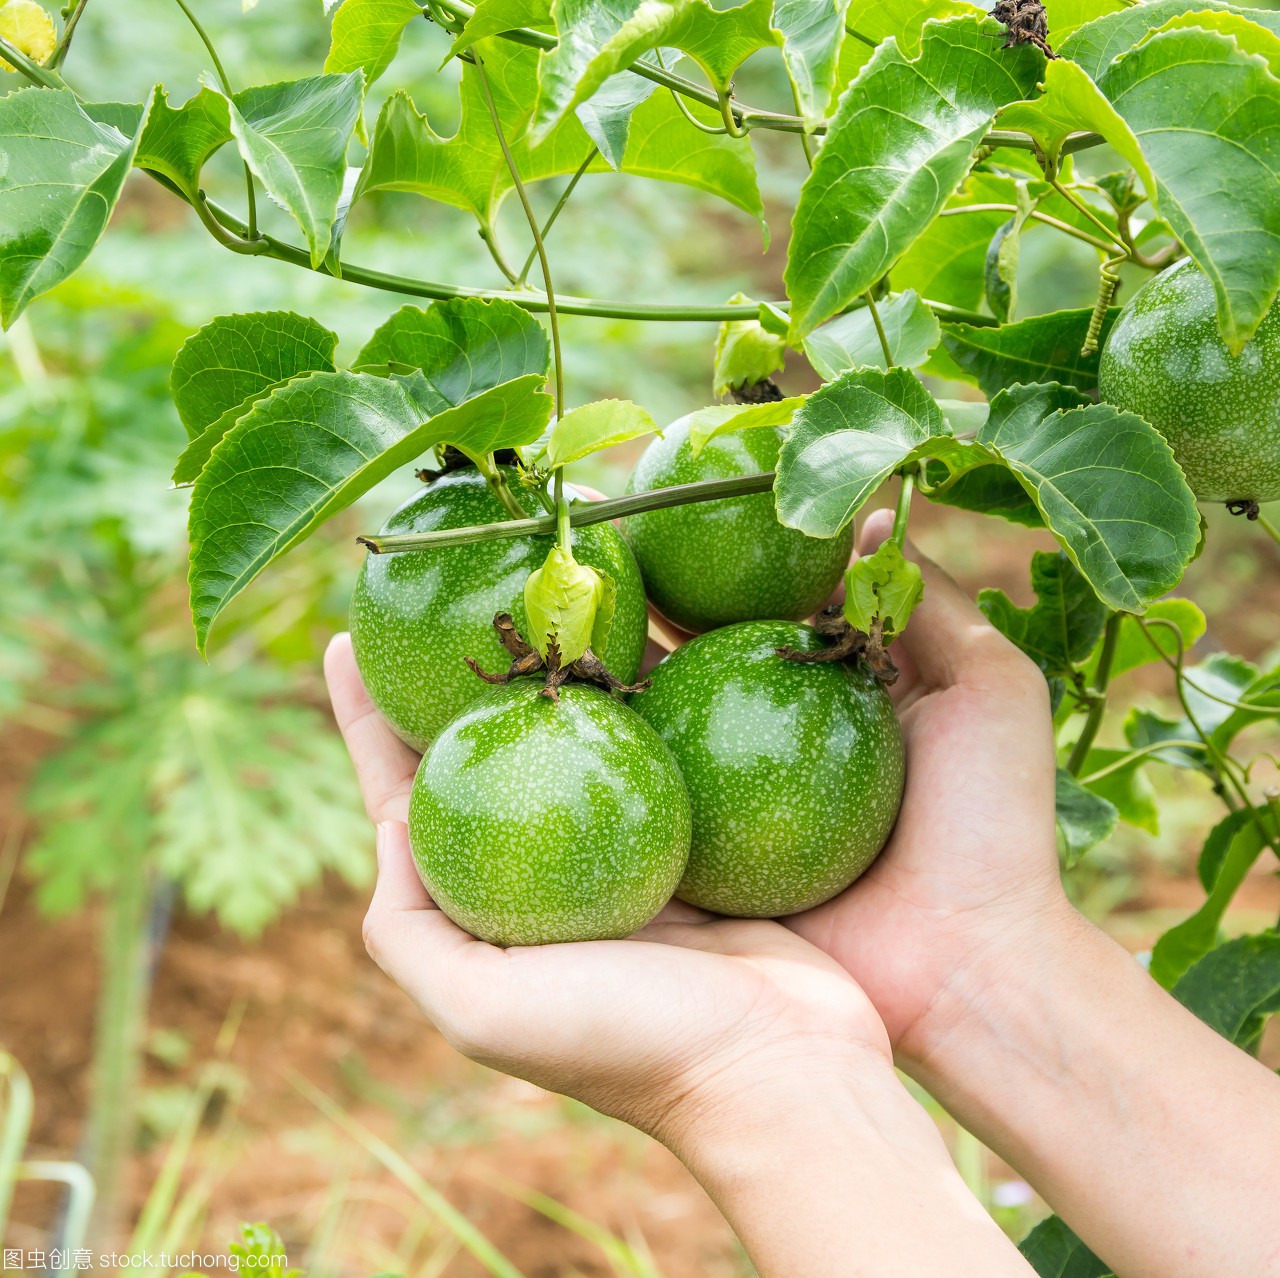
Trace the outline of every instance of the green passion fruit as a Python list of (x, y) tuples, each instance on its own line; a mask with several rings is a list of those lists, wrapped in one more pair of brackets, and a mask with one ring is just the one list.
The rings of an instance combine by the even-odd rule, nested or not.
[[(627, 517), (623, 530), (636, 556), (650, 600), (663, 615), (683, 629), (699, 632), (738, 622), (775, 617), (800, 620), (823, 606), (848, 564), (853, 540), (852, 527), (833, 539), (816, 539), (779, 524), (770, 492), (666, 508)], [(694, 458), (687, 423), (677, 422), (646, 448), (628, 484), (629, 493), (706, 480), (741, 477), (775, 470), (784, 433), (776, 427), (759, 427), (713, 437)]]
[(437, 904), (450, 918), (479, 938), (504, 947), (624, 937), (647, 923), (669, 900), (684, 871), (690, 844), (690, 806), (685, 786), (669, 748), (643, 719), (608, 693), (583, 683), (566, 685), (555, 703), (542, 694), (538, 678), (523, 678), (484, 692), (446, 726), (423, 758), (413, 786), (409, 820), (411, 847), (421, 878)]
[[(485, 669), (505, 670), (510, 661), (492, 626), (495, 613), (510, 612), (520, 633), (527, 633), (523, 588), (530, 573), (541, 567), (555, 538), (542, 534), (410, 553), (368, 555), (360, 572), (351, 603), (350, 627), (355, 658), (372, 700), (396, 732), (415, 749), (423, 751), (444, 725), (486, 687), (464, 663), (471, 656)], [(647, 642), (647, 614), (641, 579), (631, 551), (611, 523), (573, 530), (574, 556), (613, 578), (617, 589), (615, 618), (604, 651), (597, 654), (625, 684), (635, 681)], [(483, 477), (468, 466), (437, 478), (392, 515), (382, 533), (416, 533), (502, 521), (509, 516)], [(517, 498), (531, 515), (542, 513), (531, 495), (517, 490)]]
[(1238, 356), (1230, 353), (1219, 332), (1213, 285), (1192, 260), (1186, 259), (1147, 282), (1128, 303), (1112, 328), (1100, 361), (1100, 392), (1104, 401), (1142, 417), (1166, 438), (1194, 494), (1202, 500), (1248, 504), (1280, 499), (1280, 307), (1270, 309), (1254, 337)]
[(813, 628), (789, 622), (765, 621), (737, 624), (704, 634), (675, 651), (653, 670), (649, 689), (632, 697), (632, 705), (669, 746), (686, 780), (693, 812), (693, 838), (688, 867), (676, 894), (683, 900), (716, 912), (741, 917), (774, 917), (808, 909), (838, 894), (868, 868), (885, 843), (898, 814), (904, 780), (904, 747), (894, 707), (880, 683), (862, 665), (796, 663), (777, 655), (782, 646), (809, 653), (826, 646)]

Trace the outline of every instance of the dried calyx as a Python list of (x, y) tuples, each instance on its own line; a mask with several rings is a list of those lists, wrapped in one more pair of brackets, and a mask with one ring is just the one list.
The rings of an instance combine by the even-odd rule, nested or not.
[(870, 634), (854, 628), (844, 616), (842, 606), (830, 605), (814, 619), (814, 629), (828, 643), (825, 647), (809, 651), (801, 651), (788, 646), (777, 649), (778, 655), (786, 660), (802, 664), (846, 663), (853, 664), (861, 661), (882, 684), (888, 686), (896, 682), (899, 672), (888, 654), (884, 638), (883, 623), (878, 619), (872, 623)]

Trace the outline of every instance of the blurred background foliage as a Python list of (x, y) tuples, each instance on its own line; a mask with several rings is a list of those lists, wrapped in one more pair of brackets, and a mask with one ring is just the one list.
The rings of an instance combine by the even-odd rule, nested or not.
[[(128, 1223), (135, 1245), (166, 1237), (213, 1246), (241, 1219), (270, 1214), (312, 1274), (486, 1272), (426, 1184), (450, 1183), (480, 1227), (501, 1238), (516, 1272), (729, 1275), (749, 1272), (722, 1224), (670, 1160), (625, 1128), (455, 1059), (363, 959), (358, 940), (360, 893), (371, 877), (371, 840), (317, 675), (323, 643), (342, 626), (359, 556), (353, 534), (375, 528), (416, 485), (404, 472), (292, 553), (229, 612), (207, 666), (196, 655), (185, 598), (185, 494), (168, 483), (184, 434), (168, 395), (168, 367), (182, 340), (216, 313), (292, 308), (339, 332), (341, 363), (403, 299), (219, 249), (180, 203), (137, 174), (92, 261), (0, 341), (0, 971), (28, 974), (0, 996), (0, 1033), (36, 1083), (33, 1139), (100, 1168), (99, 1217)], [(806, 168), (794, 138), (753, 136), (774, 242), (767, 254), (751, 221), (687, 189), (600, 174), (583, 180), (548, 242), (561, 291), (617, 298), (709, 301), (778, 295), (788, 216)], [(1199, 902), (1193, 855), (1218, 811), (1205, 781), (1157, 774), (1162, 823), (1158, 834), (1125, 826), (1072, 874), (1071, 890), (1083, 908), (1136, 950)], [(712, 326), (564, 319), (570, 402), (633, 398), (665, 422), (711, 401)], [(86, 10), (68, 71), (87, 98), (137, 101), (159, 80), (178, 103), (196, 90), (209, 58), (172, 0), (119, 0)], [(503, 283), (465, 214), (386, 193), (357, 206), (344, 251), (363, 265), (480, 286)], [(1211, 617), (1207, 643), (1260, 659), (1275, 640), (1277, 554), (1249, 526), (1210, 511), (1208, 548), (1184, 584)], [(198, 9), (238, 88), (317, 71), (329, 42), (318, 0), (203, 0)], [(915, 536), (969, 588), (996, 584), (1026, 604), (1028, 558), (1045, 539), (963, 512), (922, 509)], [(1018, 282), (1021, 314), (1093, 304), (1097, 263), (1082, 246), (1036, 224), (1025, 235)], [(443, 136), (457, 123), (457, 66), (440, 66), (448, 39), (424, 22), (411, 26), (393, 72), (371, 90), (366, 119), (402, 84)], [(965, 1176), (1015, 1238), (1044, 1210), (1020, 1182), (938, 1113)], [(67, 1234), (63, 1200), (23, 1187), (4, 1241), (24, 1247)], [(746, 99), (787, 109), (789, 94), (776, 54), (760, 54), (740, 77)], [(610, 493), (620, 492), (641, 442), (588, 461), (575, 477)], [(1274, 921), (1274, 894), (1261, 877), (1227, 922), (1234, 933)], [(211, 165), (210, 192), (235, 208), (243, 179), (229, 149)], [(528, 248), (511, 200), (499, 225), (514, 261)], [(1134, 681), (1148, 704), (1171, 706), (1161, 669)], [(280, 1070), (288, 1066), (321, 1086), (321, 1101), (303, 1096)], [(794, 393), (816, 385), (810, 370), (792, 366), (781, 380)], [(323, 1112), (323, 1092), (339, 1096), (348, 1127)], [(494, 1185), (499, 1170), (544, 1194)], [(560, 184), (533, 193), (545, 213)], [(413, 1166), (395, 1164), (373, 1127)], [(47, 1021), (63, 1018), (59, 1050)], [(1119, 167), (1095, 151), (1090, 168)]]

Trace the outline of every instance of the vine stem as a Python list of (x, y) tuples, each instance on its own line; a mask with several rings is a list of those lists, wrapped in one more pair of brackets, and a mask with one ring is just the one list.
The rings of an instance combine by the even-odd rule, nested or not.
[(911, 503), (916, 480), (915, 470), (904, 472), (901, 478), (901, 486), (897, 503), (892, 534), (892, 539), (901, 552), (905, 545)]
[(893, 369), (895, 365), (889, 341), (878, 310), (872, 291), (868, 289), (864, 296), (865, 303), (871, 316), (886, 363), (887, 371)]
[[(769, 491), (773, 485), (775, 472), (699, 482), (652, 490), (597, 502), (575, 504), (568, 507), (568, 522), (571, 527), (582, 527), (653, 510)], [(435, 548), (514, 538), (519, 536), (552, 534), (558, 532), (558, 514), (414, 534), (360, 536), (357, 540), (374, 553), (399, 553), (427, 551)]]
[[(544, 242), (580, 180), (587, 172), (598, 153), (598, 148), (593, 144), (584, 160), (568, 181), (557, 202), (541, 228), (541, 237)], [(517, 287), (523, 287), (534, 262), (538, 256), (538, 248), (536, 243), (531, 249), (515, 282)]]
[[(220, 84), (228, 100), (233, 96), (229, 79), (219, 56), (211, 39), (185, 0), (175, 0), (202, 42), (212, 61)], [(257, 217), (255, 189), (253, 175), (247, 160), (243, 164), (246, 184), (247, 208), (247, 225), (246, 238), (251, 241), (257, 240)]]
[[(1061, 220), (1033, 209), (1028, 217), (1054, 228), (1094, 247), (1110, 253), (1112, 247), (1110, 242), (1094, 236)], [(1016, 205), (999, 203), (984, 203), (961, 206), (943, 210), (938, 216), (945, 217), (967, 213), (984, 212), (1002, 212), (1015, 213), (1019, 211)]]
[(47, 65), (56, 70), (62, 65), (69, 51), (72, 39), (77, 26), (87, 4), (88, 0), (79, 0), (75, 8), (68, 18), (62, 34), (54, 51), (48, 61)]
[(1202, 741), (1170, 739), (1154, 743), (1131, 751), (1115, 761), (1080, 779), (1082, 784), (1092, 784), (1127, 768), (1137, 760), (1169, 750), (1179, 749), (1205, 751), (1206, 747)]
[(1271, 538), (1278, 544), (1280, 544), (1280, 529), (1269, 519), (1259, 511), (1256, 521)]
[(1098, 666), (1092, 690), (1093, 699), (1084, 725), (1068, 759), (1067, 770), (1078, 777), (1102, 724), (1107, 704), (1107, 691), (1116, 653), (1123, 613), (1113, 611), (1106, 623)]

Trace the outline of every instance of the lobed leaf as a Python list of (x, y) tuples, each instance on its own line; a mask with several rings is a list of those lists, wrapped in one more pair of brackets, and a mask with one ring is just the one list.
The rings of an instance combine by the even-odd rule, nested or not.
[[(987, 6), (970, 3), (965, 0), (877, 0), (876, 4), (863, 6), (851, 23), (858, 35), (876, 46), (892, 36), (906, 55), (913, 57), (920, 51), (924, 27), (929, 21), (959, 18), (984, 18), (988, 11)], [(1001, 37), (993, 34), (992, 38), (998, 43)]]
[(347, 148), (360, 118), (364, 82), (359, 70), (344, 74), (330, 74), (248, 89), (230, 98), (231, 129), (242, 156), (275, 201), (288, 211), (300, 225), (309, 246), (312, 269), (318, 268), (328, 255), (346, 171)]
[[(1054, 312), (999, 326), (979, 326), (949, 322), (942, 325), (941, 342), (962, 378), (979, 386), (990, 398), (1011, 385), (1055, 382), (1090, 394), (1097, 389), (1100, 354), (1082, 355), (1081, 350), (1092, 315), (1091, 308)], [(1113, 306), (1104, 321), (1103, 340), (1121, 310)]]
[(396, 311), (371, 335), (352, 365), (357, 371), (394, 365), (420, 369), (428, 386), (432, 413), (456, 405), (494, 386), (531, 374), (547, 375), (550, 357), (549, 341), (541, 324), (524, 309), (505, 299), (486, 300), (465, 298), (432, 303), (426, 309), (407, 304)]
[(274, 384), (304, 372), (332, 369), (338, 336), (313, 319), (286, 310), (235, 314), (216, 317), (187, 339), (175, 357), (169, 383), (177, 411), (190, 438), (194, 439), (229, 411), (267, 392)]
[(775, 0), (771, 25), (782, 37), (782, 54), (792, 84), (798, 112), (811, 127), (825, 118), (837, 86), (840, 53), (845, 37), (845, 22), (850, 0)]
[(33, 299), (61, 283), (84, 262), (104, 232), (128, 174), (138, 143), (137, 135), (126, 136), (113, 127), (90, 119), (69, 90), (31, 87), (0, 97), (0, 252), (0, 318), (7, 329)]
[(361, 71), (366, 85), (371, 84), (383, 74), (397, 53), (404, 30), (410, 21), (424, 12), (416, 0), (342, 0), (332, 23), (330, 48), (323, 67), (325, 74)]
[[(887, 369), (884, 350), (869, 308), (863, 307), (840, 316), (803, 338), (803, 351), (824, 381), (829, 381), (847, 370), (868, 367)], [(895, 366), (912, 368), (923, 364), (942, 336), (938, 319), (912, 289), (877, 303), (879, 316)]]
[(1013, 387), (993, 397), (989, 419), (979, 432), (976, 442), (1009, 467), (1040, 510), (1045, 522), (1103, 602), (1112, 609), (1139, 613), (1179, 581), (1199, 542), (1199, 521), (1194, 499), (1164, 439), (1142, 419), (1102, 404), (1090, 404), (1072, 389), (1053, 385)]
[(1029, 609), (1017, 608), (1003, 591), (990, 588), (979, 593), (978, 605), (990, 622), (1038, 665), (1047, 677), (1067, 676), (1090, 655), (1102, 634), (1109, 612), (1065, 552), (1035, 552), (1031, 562), (1031, 583), (1037, 602)]
[(220, 93), (205, 87), (178, 108), (169, 107), (164, 89), (157, 86), (145, 123), (134, 160), (134, 166), (166, 177), (192, 202), (199, 196), (201, 171), (209, 157), (232, 138), (228, 102)]
[(790, 433), (780, 454), (774, 493), (780, 522), (816, 537), (833, 537), (849, 522), (882, 481), (903, 465), (924, 456), (936, 456), (961, 447), (950, 438), (947, 423), (933, 398), (907, 369), (850, 371), (811, 395), (795, 413)]
[(434, 400), (421, 376), (388, 379), (344, 371), (314, 373), (283, 384), (253, 407), (217, 445), (195, 484), (189, 512), (191, 605), (200, 652), (205, 649), (211, 624), (227, 603), (275, 559), (311, 534), (324, 520), (350, 504), (395, 469), (440, 443), (451, 443), (472, 455), (530, 443), (540, 435), (550, 415), (551, 399), (539, 390), (545, 379), (533, 374), (494, 387), (433, 417), (428, 406)]
[(648, 412), (630, 401), (604, 400), (587, 404), (569, 411), (552, 426), (546, 450), (546, 463), (552, 469), (556, 469), (603, 449), (657, 431), (656, 423)]
[(1044, 68), (1043, 54), (1028, 45), (1005, 51), (992, 37), (994, 26), (975, 19), (926, 24), (919, 57), (908, 60), (894, 40), (882, 44), (843, 97), (796, 208), (785, 276), (792, 307), (793, 344), (873, 286), (924, 231), (970, 170), (974, 150), (990, 127), (999, 107), (1031, 93)]
[(748, 0), (730, 9), (716, 9), (706, 0), (666, 0), (662, 3), (649, 3), (644, 0), (552, 0), (552, 12), (559, 38), (556, 47), (542, 54), (538, 72), (538, 98), (532, 126), (534, 141), (542, 141), (569, 111), (598, 91), (609, 77), (623, 71), (647, 51), (664, 46), (678, 49), (698, 63), (715, 89), (726, 90), (736, 69), (757, 50), (778, 44), (781, 38), (772, 25), (772, 0)]

